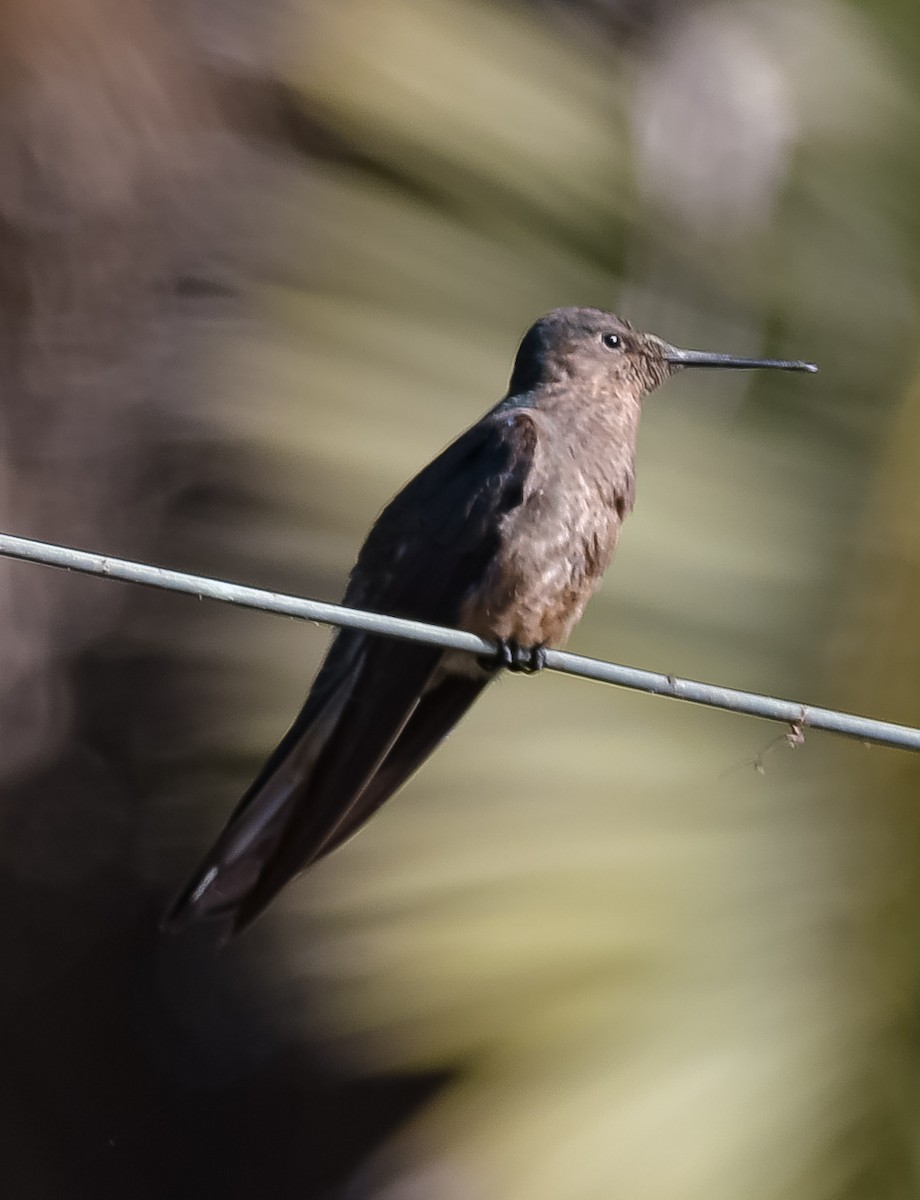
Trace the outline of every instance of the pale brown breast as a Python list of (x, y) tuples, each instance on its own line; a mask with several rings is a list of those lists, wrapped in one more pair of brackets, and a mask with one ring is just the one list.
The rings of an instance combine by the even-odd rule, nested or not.
[(512, 639), (523, 646), (563, 644), (580, 618), (612, 558), (620, 526), (632, 504), (633, 480), (631, 448), (628, 461), (614, 462), (612, 455), (600, 453), (585, 463), (577, 431), (565, 431), (538, 414), (532, 414), (539, 431), (538, 449), (521, 505), (503, 518), (499, 550), (482, 586), (469, 598), (461, 617), (461, 626), (489, 639)]

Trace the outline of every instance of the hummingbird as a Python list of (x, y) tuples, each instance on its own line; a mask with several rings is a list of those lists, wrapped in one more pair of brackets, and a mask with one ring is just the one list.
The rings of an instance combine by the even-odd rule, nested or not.
[(338, 630), (300, 711), (164, 920), (172, 931), (200, 917), (228, 917), (232, 934), (250, 924), (293, 877), (343, 844), (400, 788), (452, 729), (489, 682), (504, 668), (529, 674), (543, 667), (546, 647), (562, 647), (610, 565), (622, 524), (634, 506), (636, 442), (643, 398), (676, 373), (688, 368), (818, 370), (808, 362), (740, 357), (678, 348), (608, 312), (575, 307), (555, 309), (535, 322), (520, 342), (506, 396), (416, 475), (380, 513), (359, 553), (343, 598), (346, 606), (465, 629), (495, 644), (494, 656), (478, 656), (345, 629)]

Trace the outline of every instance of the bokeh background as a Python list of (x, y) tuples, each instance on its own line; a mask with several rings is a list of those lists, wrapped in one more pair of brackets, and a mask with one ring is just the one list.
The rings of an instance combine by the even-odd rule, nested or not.
[[(336, 599), (365, 528), (398, 485), (502, 394), (519, 334), (542, 310), (569, 303), (609, 307), (681, 345), (815, 358), (819, 377), (686, 374), (648, 402), (640, 441), (639, 498), (610, 576), (571, 643), (576, 651), (920, 724), (920, 355), (920, 12), (904, 0), (9, 0), (0, 10), (0, 521), (7, 531)], [(500, 681), (426, 769), (359, 837), (300, 882), (242, 939), (221, 949), (213, 928), (164, 940), (156, 919), (300, 704), (329, 633), (293, 622), (0, 561), (0, 1184), (8, 1197), (317, 1197), (347, 1200), (882, 1200), (918, 1196), (920, 768), (910, 756), (813, 735), (793, 750), (774, 726), (554, 676)]]

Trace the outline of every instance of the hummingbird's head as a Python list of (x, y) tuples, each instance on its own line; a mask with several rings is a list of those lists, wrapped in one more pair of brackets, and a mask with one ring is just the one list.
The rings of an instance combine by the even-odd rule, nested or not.
[(818, 367), (808, 362), (750, 358), (676, 348), (651, 334), (637, 332), (628, 322), (611, 313), (591, 308), (559, 308), (547, 314), (530, 327), (519, 347), (508, 392), (512, 397), (543, 388), (571, 388), (582, 396), (615, 396), (627, 403), (636, 403), (677, 371), (689, 367), (749, 369), (766, 368), (815, 372)]

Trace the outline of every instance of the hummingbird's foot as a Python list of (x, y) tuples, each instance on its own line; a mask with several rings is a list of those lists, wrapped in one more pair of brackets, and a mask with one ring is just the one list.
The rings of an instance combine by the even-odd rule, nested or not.
[(513, 639), (499, 639), (497, 654), (493, 660), (483, 660), (483, 665), (498, 666), (516, 673), (533, 674), (543, 669), (546, 664), (546, 648), (540, 644), (528, 647), (521, 646)]
[(526, 647), (522, 647), (515, 644), (513, 650), (515, 658), (515, 664), (512, 669), (525, 674), (535, 674), (543, 670), (546, 665), (546, 649), (544, 645), (538, 644)]

